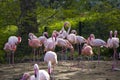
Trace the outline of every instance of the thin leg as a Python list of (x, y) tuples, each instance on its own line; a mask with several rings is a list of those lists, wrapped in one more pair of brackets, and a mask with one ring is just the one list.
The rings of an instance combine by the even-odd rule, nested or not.
[(12, 64), (14, 64), (14, 52), (12, 52)]
[(100, 47), (98, 47), (98, 63), (99, 65), (100, 57)]
[(116, 58), (116, 49), (114, 48), (113, 58), (113, 62), (112, 69), (113, 71), (116, 65), (116, 61), (115, 63), (116, 59), (115, 56)]
[(8, 56), (9, 66), (10, 64), (10, 55), (8, 55)]
[(35, 62), (35, 53), (36, 49), (34, 47), (34, 53), (33, 62)]

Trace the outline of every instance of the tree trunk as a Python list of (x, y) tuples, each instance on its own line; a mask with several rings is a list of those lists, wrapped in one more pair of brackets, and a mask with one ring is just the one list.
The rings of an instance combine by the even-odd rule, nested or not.
[(33, 32), (34, 33), (38, 32), (37, 19), (36, 15), (37, 17), (36, 12), (36, 1), (38, 0), (20, 0), (21, 16), (20, 14), (20, 24), (18, 28), (20, 29), (18, 30), (21, 36), (22, 35), (30, 33), (28, 32)]
[(20, 0), (20, 4), (21, 12), (19, 19), (20, 17), (18, 27), (18, 36), (19, 34), (22, 38), (22, 42), (18, 46), (19, 49), (16, 50), (18, 50), (17, 55), (26, 54), (32, 53), (31, 52), (31, 50), (28, 44), (28, 35), (30, 32), (34, 33), (38, 33), (37, 17), (36, 12), (36, 6), (37, 8), (36, 3), (37, 0)]

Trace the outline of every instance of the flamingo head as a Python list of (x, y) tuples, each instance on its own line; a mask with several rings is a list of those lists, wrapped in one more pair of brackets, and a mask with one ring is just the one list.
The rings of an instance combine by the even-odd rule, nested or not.
[(112, 36), (113, 32), (111, 30), (110, 32), (110, 38), (112, 38)]
[(114, 35), (116, 38), (118, 33), (116, 29), (114, 32)]
[(29, 33), (29, 36), (30, 38), (33, 37), (33, 33)]
[(66, 27), (70, 27), (71, 26), (70, 22), (66, 21), (64, 24), (64, 29)]
[(44, 36), (47, 38), (48, 38), (48, 33), (46, 32), (44, 32), (43, 35)]
[(20, 36), (16, 37), (18, 38), (18, 43), (17, 41), (18, 44), (21, 43), (22, 38)]
[(77, 31), (76, 30), (72, 30), (71, 33), (76, 34), (77, 34)]
[(28, 79), (30, 76), (30, 74), (28, 73), (24, 73), (21, 80), (28, 80)]
[(38, 64), (35, 64), (34, 67), (34, 74), (36, 78), (37, 76), (38, 71), (39, 73), (39, 68)]
[(48, 73), (51, 74), (52, 73), (51, 66), (52, 68), (51, 62), (50, 60), (48, 63)]
[(55, 39), (56, 42), (57, 35), (58, 37), (57, 31), (53, 31), (52, 35), (52, 39)]
[(96, 39), (95, 38), (94, 34), (90, 34), (90, 40), (92, 39)]

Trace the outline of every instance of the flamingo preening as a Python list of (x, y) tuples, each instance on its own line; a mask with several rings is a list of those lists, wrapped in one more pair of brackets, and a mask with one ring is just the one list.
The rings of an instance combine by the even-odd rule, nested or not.
[(39, 70), (39, 68), (38, 64), (34, 64), (34, 72), (35, 80), (50, 80), (50, 76), (49, 76), (48, 72), (47, 72), (44, 70)]
[[(20, 36), (18, 37), (14, 36), (10, 36), (8, 39), (8, 42), (4, 45), (4, 49), (7, 53), (8, 52), (8, 54), (7, 54), (9, 59), (9, 65), (10, 63), (10, 56), (11, 54), (12, 58), (11, 56), (12, 64), (14, 64), (14, 54), (16, 50), (17, 46), (21, 41), (21, 37)], [(9, 54), (10, 52), (10, 54), (9, 56)]]
[(88, 62), (90, 57), (91, 58), (93, 55), (93, 50), (91, 46), (85, 43), (83, 46), (81, 51), (81, 55), (89, 57), (88, 58)]
[(108, 41), (107, 39), (107, 44), (108, 48), (113, 48), (114, 51), (113, 56), (113, 61), (112, 70), (114, 70), (116, 66), (116, 61), (117, 49), (119, 46), (119, 38), (117, 36), (117, 31), (115, 29), (114, 33), (114, 37), (112, 37), (113, 32), (111, 31), (110, 30), (110, 35)]
[(99, 64), (100, 56), (100, 47), (104, 47), (103, 46), (107, 47), (107, 44), (104, 40), (100, 39), (95, 39), (95, 38), (94, 34), (90, 34), (90, 37), (88, 39), (88, 44), (89, 44), (94, 47), (97, 47), (98, 49), (98, 62)]
[(31, 75), (27, 72), (24, 73), (22, 77), (23, 78), (19, 80), (50, 80), (50, 77), (47, 71), (43, 70), (39, 70), (39, 68), (38, 64), (34, 64), (34, 75)]
[(87, 44), (84, 44), (82, 50), (81, 54), (87, 56), (92, 56), (93, 54), (93, 50), (91, 46)]

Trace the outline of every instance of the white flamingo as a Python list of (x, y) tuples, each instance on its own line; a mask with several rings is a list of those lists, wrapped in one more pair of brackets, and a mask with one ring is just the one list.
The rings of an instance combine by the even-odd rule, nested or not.
[(39, 68), (38, 64), (35, 64), (34, 67), (34, 72), (35, 80), (50, 80), (50, 76), (49, 76), (48, 72), (47, 72), (44, 70), (39, 70)]
[[(57, 55), (55, 52), (51, 51), (47, 51), (45, 54), (44, 58), (44, 62), (48, 63), (48, 72), (49, 74), (53, 73), (54, 69), (54, 67), (58, 64)], [(52, 69), (53, 67), (53, 71)]]
[(117, 36), (117, 31), (114, 32), (114, 36), (113, 38), (112, 35), (113, 32), (111, 30), (110, 32), (110, 36), (108, 40), (107, 39), (107, 44), (108, 48), (113, 48), (114, 52), (113, 54), (113, 58), (114, 62), (113, 60), (112, 70), (114, 70), (116, 66), (116, 62), (115, 64), (116, 58), (115, 60), (117, 52), (117, 48), (119, 47), (119, 38)]
[(104, 40), (100, 39), (95, 39), (95, 38), (94, 34), (90, 34), (90, 37), (88, 39), (88, 44), (89, 44), (94, 47), (97, 47), (98, 49), (98, 62), (99, 64), (100, 56), (100, 47), (104, 47), (103, 46), (107, 47), (107, 44)]
[[(71, 28), (71, 25), (67, 20), (64, 24), (64, 25), (60, 31), (58, 37), (61, 38), (65, 39), (69, 33)], [(69, 27), (67, 31), (66, 32), (65, 27)]]

